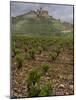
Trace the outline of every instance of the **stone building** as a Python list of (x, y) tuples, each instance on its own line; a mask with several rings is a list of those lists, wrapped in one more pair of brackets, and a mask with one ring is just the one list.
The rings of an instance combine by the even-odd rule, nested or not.
[(42, 10), (42, 8), (38, 9), (37, 10), (37, 17), (47, 17), (48, 15), (48, 11), (46, 10)]
[(48, 15), (48, 11), (43, 10), (42, 12), (42, 16), (47, 17)]

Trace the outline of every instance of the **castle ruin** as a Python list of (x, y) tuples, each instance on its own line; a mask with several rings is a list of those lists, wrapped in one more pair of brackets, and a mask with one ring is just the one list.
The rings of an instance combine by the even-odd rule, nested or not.
[(42, 10), (42, 8), (38, 9), (37, 10), (37, 17), (47, 17), (48, 15), (48, 11), (46, 10)]

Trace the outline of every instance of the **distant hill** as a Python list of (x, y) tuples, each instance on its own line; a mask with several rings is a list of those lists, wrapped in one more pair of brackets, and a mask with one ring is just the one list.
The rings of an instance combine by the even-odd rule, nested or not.
[(11, 29), (13, 34), (22, 34), (31, 35), (29, 34), (34, 35), (55, 35), (53, 34), (58, 35), (65, 32), (65, 33), (70, 32), (72, 31), (73, 27), (73, 25), (69, 23), (64, 22), (63, 24), (60, 20), (55, 19), (51, 16), (47, 15), (47, 16), (45, 15), (49, 13), (44, 14), (46, 13), (43, 14), (46, 16), (41, 16), (37, 15), (37, 12), (33, 11), (31, 11), (25, 14), (14, 17), (11, 18), (11, 24), (12, 22), (11, 27)]

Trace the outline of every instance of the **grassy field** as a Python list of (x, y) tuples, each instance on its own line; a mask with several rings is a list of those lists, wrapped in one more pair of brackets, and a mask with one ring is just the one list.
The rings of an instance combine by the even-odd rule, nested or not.
[(73, 41), (73, 35), (72, 33), (66, 34), (65, 36), (65, 34), (61, 36), (49, 36), (51, 37), (40, 36), (42, 37), (38, 36), (22, 35), (12, 35), (11, 46), (12, 50), (11, 48), (11, 96), (12, 98), (23, 97), (31, 97), (44, 96), (48, 96), (69, 95), (73, 94), (74, 90), (73, 88), (74, 83), (73, 78)]

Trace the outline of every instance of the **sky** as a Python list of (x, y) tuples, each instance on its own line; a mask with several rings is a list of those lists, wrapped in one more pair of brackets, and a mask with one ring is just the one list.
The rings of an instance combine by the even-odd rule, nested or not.
[(40, 3), (42, 4), (37, 3), (33, 3), (19, 2), (15, 2), (11, 1), (11, 16), (15, 17), (16, 16), (29, 12), (30, 10), (34, 10), (35, 11), (41, 7), (43, 10), (48, 10), (48, 14), (51, 16), (52, 16), (57, 19), (61, 19), (59, 20), (64, 21), (68, 22), (73, 23), (73, 6), (71, 5), (65, 5), (51, 4), (44, 4)]

